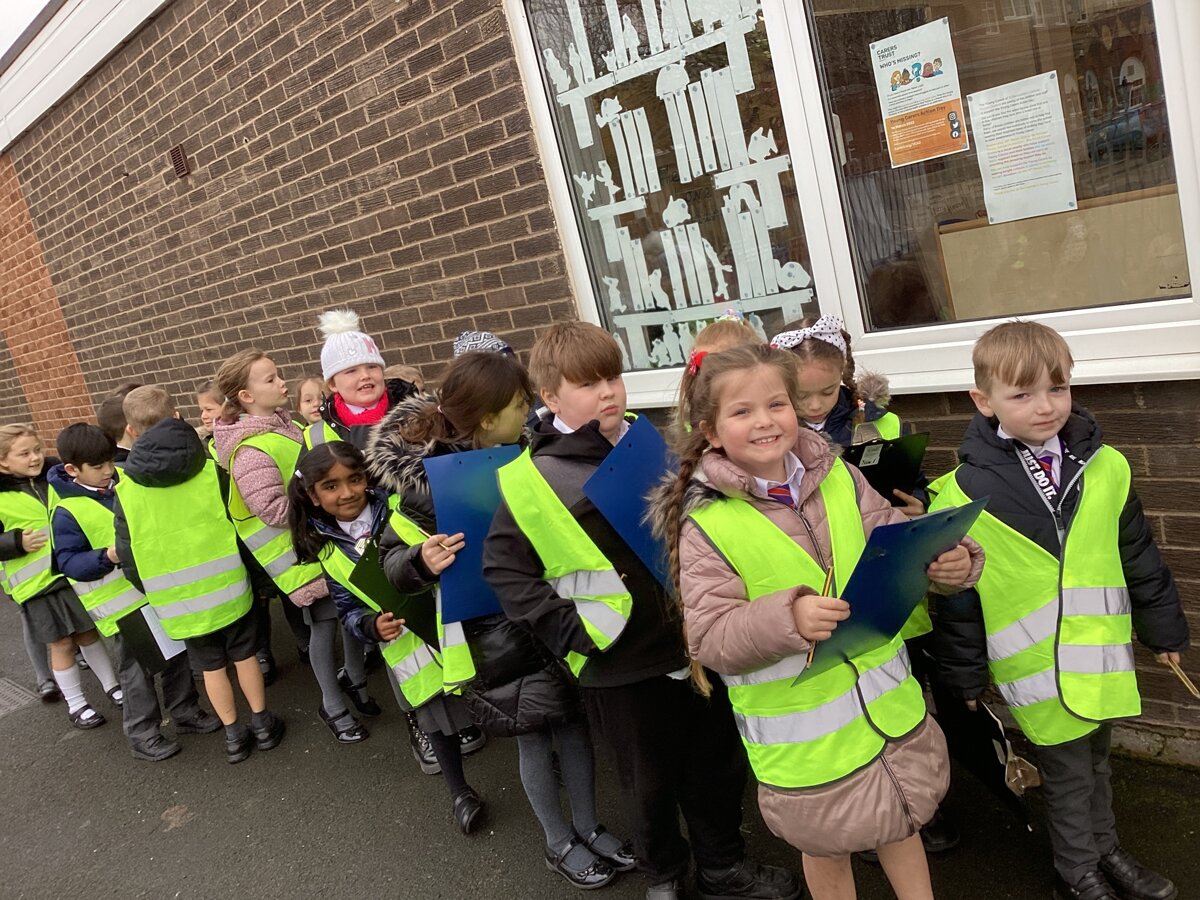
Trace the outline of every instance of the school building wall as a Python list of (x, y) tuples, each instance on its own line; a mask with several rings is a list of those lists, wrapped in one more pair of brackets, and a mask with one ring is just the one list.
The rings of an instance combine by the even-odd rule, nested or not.
[[(85, 418), (116, 385), (132, 379), (166, 385), (190, 415), (192, 389), (236, 349), (254, 345), (269, 351), (290, 377), (319, 372), (316, 317), (323, 308), (351, 306), (380, 343), (388, 362), (417, 365), (431, 379), (450, 357), (452, 338), (465, 328), (491, 330), (526, 351), (540, 327), (577, 315), (500, 0), (173, 0), (0, 157), (0, 381), (8, 420), (31, 420), (49, 439), (68, 422)], [(1200, 634), (1200, 427), (1196, 381), (1079, 386), (1076, 397), (1097, 414), (1111, 442), (1126, 453), (1161, 547), (1180, 584), (1194, 633)], [(1118, 739), (1138, 753), (1200, 765), (1200, 705), (1143, 651), (1138, 654), (1146, 715)], [(965, 393), (896, 397), (895, 411), (932, 434), (928, 471), (946, 471), (972, 411)], [(167, 154), (180, 144), (191, 174), (176, 178)], [(1200, 679), (1200, 650), (1188, 657), (1193, 677)]]

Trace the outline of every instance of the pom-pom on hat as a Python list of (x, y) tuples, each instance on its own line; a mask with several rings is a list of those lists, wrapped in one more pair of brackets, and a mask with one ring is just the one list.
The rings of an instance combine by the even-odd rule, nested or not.
[(346, 309), (324, 311), (319, 318), (319, 330), (325, 339), (321, 354), (322, 377), (327, 381), (338, 373), (359, 365), (377, 365), (384, 368), (385, 363), (374, 340), (359, 329), (360, 319), (354, 311)]
[(514, 351), (507, 343), (490, 332), (482, 331), (464, 331), (455, 339), (453, 347), (453, 354), (456, 358), (468, 352), (475, 351), (486, 351), (503, 353), (513, 355)]

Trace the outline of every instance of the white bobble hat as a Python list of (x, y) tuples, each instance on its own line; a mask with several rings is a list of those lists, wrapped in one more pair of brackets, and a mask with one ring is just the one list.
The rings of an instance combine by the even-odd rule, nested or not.
[(372, 365), (385, 366), (384, 360), (374, 340), (359, 329), (360, 319), (354, 311), (347, 309), (325, 311), (319, 318), (319, 329), (324, 338), (324, 345), (321, 352), (322, 377), (327, 381), (338, 373), (359, 365)]

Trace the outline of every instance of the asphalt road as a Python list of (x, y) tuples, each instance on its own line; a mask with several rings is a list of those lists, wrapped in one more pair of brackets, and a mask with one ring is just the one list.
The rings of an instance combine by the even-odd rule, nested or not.
[[(182, 737), (183, 753), (156, 764), (132, 760), (118, 720), (93, 678), (85, 673), (85, 688), (110, 723), (87, 733), (70, 727), (63, 704), (32, 703), (0, 716), (0, 898), (406, 898), (478, 898), (484, 900), (536, 900), (577, 896), (573, 888), (546, 870), (542, 860), (542, 836), (519, 784), (515, 741), (497, 740), (468, 760), (467, 776), (489, 805), (483, 831), (463, 838), (454, 827), (441, 777), (421, 775), (410, 753), (404, 725), (381, 672), (372, 676), (373, 693), (385, 708), (384, 716), (369, 723), (371, 738), (360, 745), (338, 746), (316, 714), (319, 692), (311, 674), (297, 660), (278, 610), (275, 644), (282, 677), (269, 691), (270, 706), (287, 718), (288, 733), (280, 747), (232, 767), (225, 762), (221, 734)], [(961, 848), (931, 861), (938, 898), (1048, 898), (1052, 876), (1044, 831), (1031, 833), (967, 774), (957, 774), (945, 808), (964, 833)], [(1200, 854), (1197, 849), (1200, 773), (1118, 759), (1115, 778), (1116, 804), (1124, 844), (1147, 863), (1168, 872), (1180, 887), (1180, 899), (1200, 898)], [(0, 677), (33, 688), (14, 605), (0, 606)], [(752, 853), (766, 862), (799, 865), (798, 855), (766, 831), (749, 792), (744, 827)], [(618, 834), (623, 824), (602, 759), (597, 785), (602, 820)], [(878, 868), (856, 862), (861, 899), (892, 897)], [(598, 895), (613, 900), (643, 897), (645, 879), (626, 873)]]

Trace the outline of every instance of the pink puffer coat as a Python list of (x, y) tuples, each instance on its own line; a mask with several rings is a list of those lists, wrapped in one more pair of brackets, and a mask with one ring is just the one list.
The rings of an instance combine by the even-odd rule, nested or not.
[[(944, 738), (935, 721), (929, 718), (910, 736), (889, 744), (882, 755), (866, 767), (830, 785), (793, 791), (759, 785), (760, 810), (771, 831), (808, 855), (832, 858), (905, 839), (932, 818), (949, 785), (949, 767)], [(787, 656), (808, 652), (809, 642), (797, 632), (791, 609), (797, 598), (820, 590), (803, 585), (748, 601), (743, 583), (691, 521), (684, 523), (680, 540), (680, 583), (690, 655), (717, 673), (742, 674), (770, 665)], [(804, 467), (798, 512), (758, 494), (754, 479), (718, 452), (707, 452), (687, 498), (691, 510), (722, 495), (744, 497), (812, 556), (832, 557), (826, 511), (818, 487), (836, 458), (825, 439), (815, 432), (801, 428), (794, 451)], [(881, 524), (904, 521), (904, 516), (869, 486), (858, 470), (851, 465), (866, 533)], [(965, 585), (975, 584), (983, 567), (983, 551), (970, 539), (964, 542), (972, 556), (972, 571)], [(935, 585), (934, 590), (959, 590)]]
[[(254, 447), (243, 447), (235, 456), (230, 474), (249, 510), (268, 525), (280, 528), (288, 527), (288, 499), (278, 467), (268, 454)], [(277, 409), (272, 416), (242, 416), (238, 421), (229, 424), (218, 422), (214, 424), (213, 435), (219, 463), (223, 468), (230, 469), (230, 457), (240, 442), (249, 437), (270, 432), (280, 433), (299, 442), (303, 440), (302, 432), (284, 409)], [(324, 577), (318, 577), (289, 594), (289, 598), (298, 606), (304, 607), (329, 594)]]

